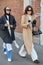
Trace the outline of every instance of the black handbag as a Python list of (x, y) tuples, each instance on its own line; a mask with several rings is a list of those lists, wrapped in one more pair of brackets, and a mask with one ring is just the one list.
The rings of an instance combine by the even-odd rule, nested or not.
[(38, 29), (38, 31), (34, 31), (33, 29), (32, 33), (34, 35), (39, 35), (43, 33)]
[(36, 31), (34, 31), (34, 27), (36, 26), (36, 20), (34, 19), (32, 23), (33, 30), (32, 31), (33, 36), (34, 35), (38, 35), (42, 34), (41, 30), (39, 29)]

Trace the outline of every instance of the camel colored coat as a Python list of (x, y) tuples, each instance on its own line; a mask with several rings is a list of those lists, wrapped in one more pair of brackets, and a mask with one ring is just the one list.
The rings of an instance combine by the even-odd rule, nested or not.
[[(33, 43), (32, 38), (32, 23), (31, 25), (32, 20), (32, 16), (26, 15), (27, 16), (23, 15), (21, 20), (21, 24), (23, 28), (23, 35), (24, 45), (27, 52), (29, 54), (31, 53), (32, 45), (32, 41)], [(31, 20), (31, 22), (30, 23), (27, 21)]]

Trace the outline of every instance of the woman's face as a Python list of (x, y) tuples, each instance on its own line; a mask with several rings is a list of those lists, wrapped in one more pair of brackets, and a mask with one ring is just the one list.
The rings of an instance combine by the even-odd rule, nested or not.
[(9, 14), (10, 14), (11, 11), (10, 8), (7, 7), (6, 9), (6, 13)]
[(30, 15), (31, 15), (31, 11), (32, 13), (31, 8), (28, 8), (27, 14)]
[(6, 10), (6, 13), (9, 14), (10, 14), (10, 11)]

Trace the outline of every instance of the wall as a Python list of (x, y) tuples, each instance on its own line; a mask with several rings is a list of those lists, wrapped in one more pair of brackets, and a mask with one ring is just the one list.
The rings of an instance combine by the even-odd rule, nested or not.
[[(15, 18), (17, 22), (16, 32), (17, 31), (18, 32), (22, 32), (21, 23), (21, 17), (23, 13), (24, 3), (25, 0), (0, 0), (0, 16), (3, 15), (3, 9), (5, 6), (9, 6), (12, 10), (12, 12), (11, 12)], [(34, 10), (35, 15), (36, 13), (40, 13), (40, 1), (42, 0), (32, 0), (32, 6)], [(40, 16), (36, 18), (37, 21), (36, 30), (40, 27)], [(29, 1), (30, 1), (31, 0), (29, 0)]]
[(0, 0), (0, 16), (4, 15), (3, 14), (3, 10), (5, 6), (9, 6), (12, 10), (12, 12), (11, 12), (15, 18), (17, 22), (17, 24), (16, 31), (21, 32), (22, 29), (20, 24), (21, 22), (21, 16), (23, 13), (23, 0)]

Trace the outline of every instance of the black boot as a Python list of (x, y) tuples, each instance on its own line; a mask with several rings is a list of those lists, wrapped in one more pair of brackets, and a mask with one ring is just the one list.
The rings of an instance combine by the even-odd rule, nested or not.
[(40, 63), (40, 61), (39, 60), (35, 60), (34, 63)]

